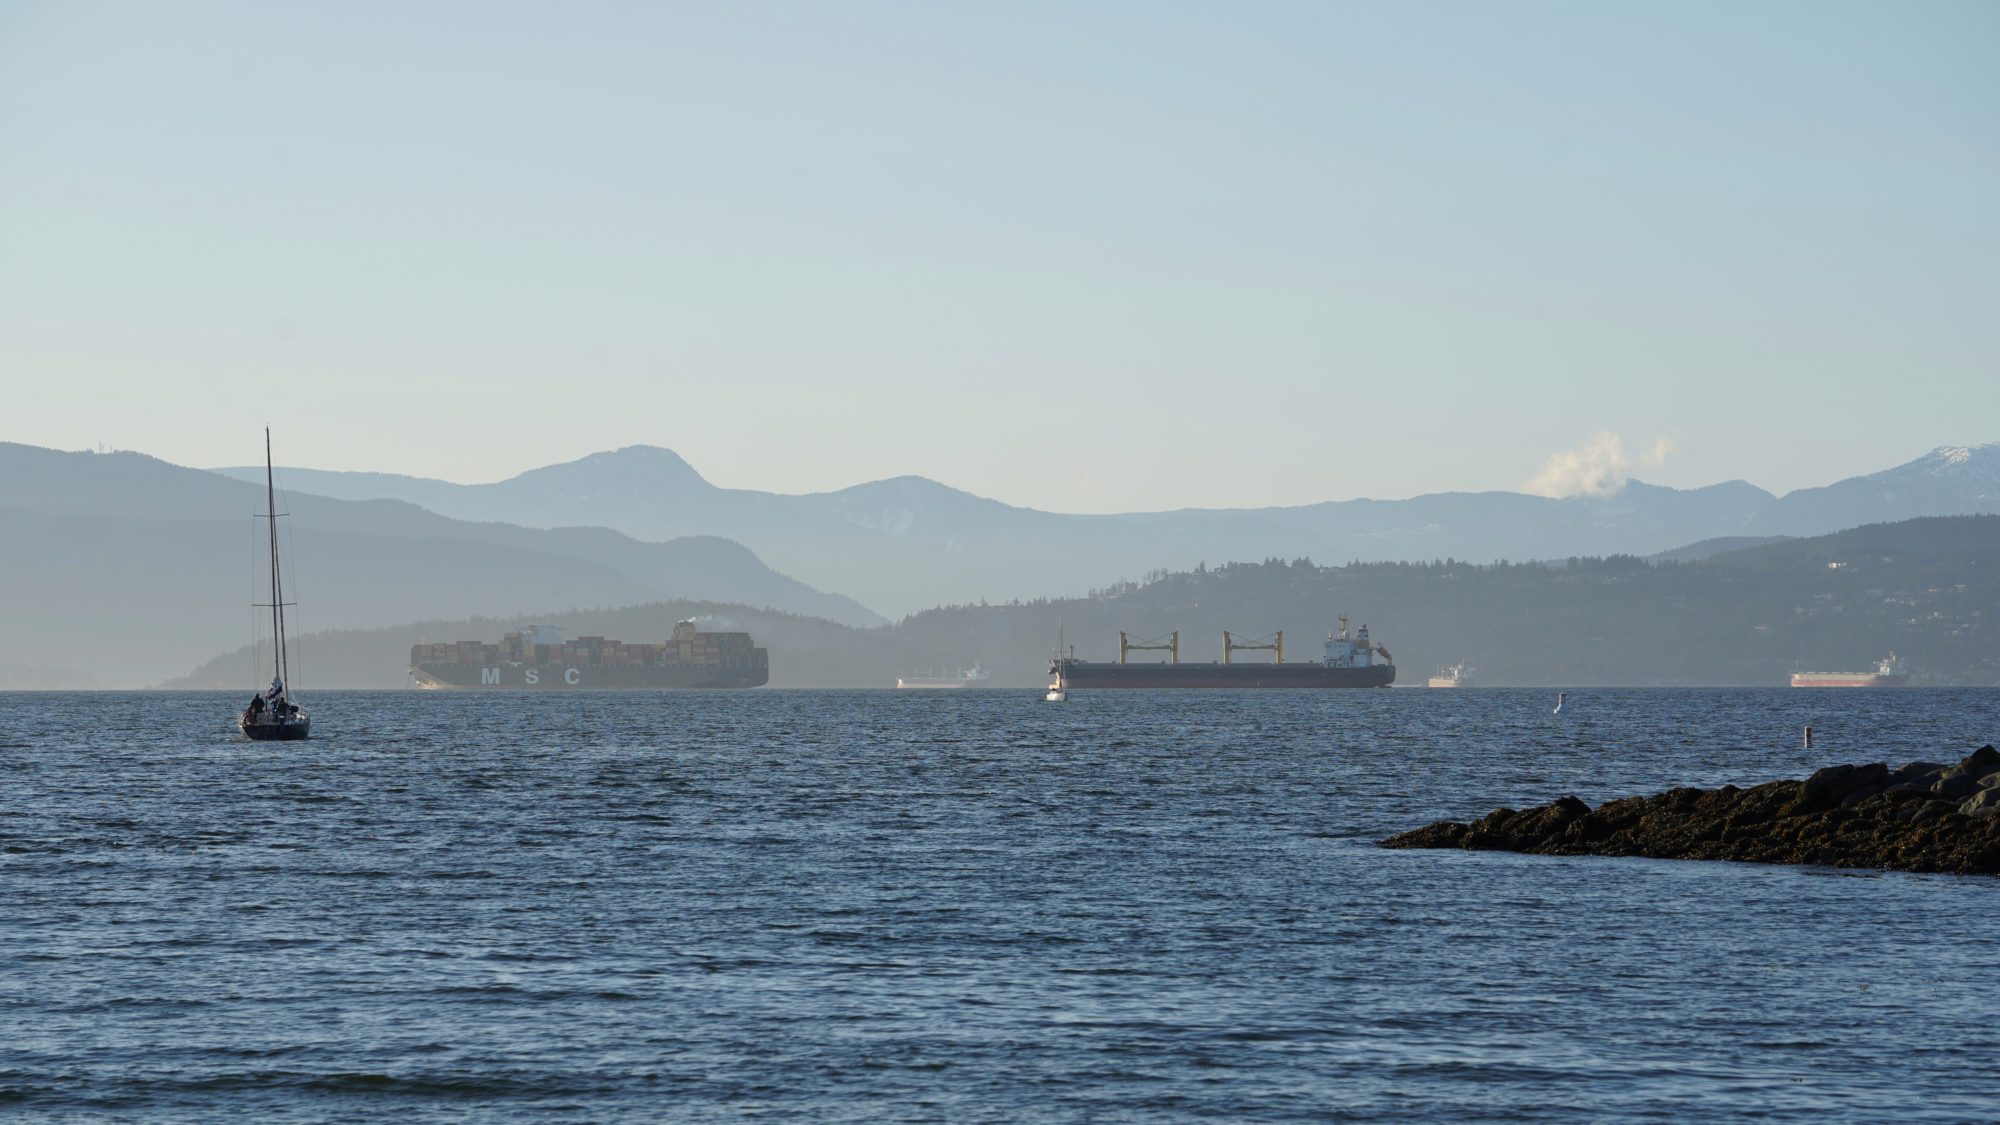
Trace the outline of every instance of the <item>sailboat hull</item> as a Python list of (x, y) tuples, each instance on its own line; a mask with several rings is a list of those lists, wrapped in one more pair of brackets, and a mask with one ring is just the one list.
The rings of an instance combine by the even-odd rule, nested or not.
[(310, 730), (310, 719), (277, 723), (271, 722), (239, 722), (239, 727), (248, 738), (259, 741), (291, 741), (308, 739)]

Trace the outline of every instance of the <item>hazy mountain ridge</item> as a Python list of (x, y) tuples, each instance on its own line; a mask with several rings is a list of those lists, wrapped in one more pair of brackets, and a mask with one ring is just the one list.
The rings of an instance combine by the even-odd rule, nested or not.
[(1376, 639), (1396, 654), (1401, 684), (1418, 684), (1438, 667), (1467, 660), (1492, 685), (1782, 685), (1794, 669), (1867, 669), (1893, 649), (1907, 658), (1918, 683), (2000, 684), (2000, 531), (2000, 516), (1923, 518), (1725, 552), (1701, 561), (1656, 564), (1630, 555), (1542, 564), (1376, 563), (1321, 568), (1276, 560), (1171, 574), (1143, 584), (1123, 583), (1092, 599), (1026, 607), (955, 607), (918, 615), (897, 626), (920, 651), (1011, 668), (1048, 645), (1059, 612), (1080, 658), (1114, 659), (1120, 629), (1140, 638), (1180, 630), (1183, 660), (1219, 660), (1222, 630), (1256, 636), (1284, 628), (1290, 658), (1312, 660), (1338, 612), (1372, 625)]
[[(678, 600), (596, 610), (568, 610), (497, 617), (438, 618), (368, 630), (328, 630), (302, 636), (297, 645), (314, 687), (408, 688), (408, 651), (415, 643), (464, 639), (499, 640), (505, 633), (532, 624), (553, 624), (567, 629), (572, 636), (600, 635), (627, 641), (658, 642), (668, 637), (677, 621), (694, 618), (705, 631), (748, 631), (759, 644), (786, 655), (782, 661), (774, 657), (773, 686), (812, 686), (813, 680), (799, 678), (802, 668), (866, 667), (875, 654), (865, 653), (858, 666), (849, 664), (881, 629), (860, 629), (817, 618), (731, 604)], [(245, 685), (253, 665), (247, 644), (209, 659), (187, 674), (162, 684), (165, 689), (235, 689)]]
[[(1899, 467), (1777, 497), (1742, 480), (1683, 490), (1632, 481), (1612, 496), (1556, 499), (1504, 491), (1432, 493), (1401, 500), (1356, 499), (1300, 506), (1079, 515), (1016, 507), (911, 475), (831, 491), (797, 495), (717, 488), (672, 451), (643, 445), (597, 454), (490, 484), (460, 485), (418, 478), (287, 470), (294, 487), (347, 497), (394, 496), (448, 515), (545, 527), (584, 523), (610, 527), (644, 540), (713, 533), (744, 543), (775, 567), (898, 616), (941, 604), (1080, 592), (1116, 576), (1243, 558), (1305, 557), (1334, 562), (1462, 558), (1480, 561), (1656, 553), (1723, 536), (1817, 535), (1865, 523), (1914, 517), (2000, 511), (2000, 444), (1944, 448)], [(254, 479), (261, 469), (217, 470)]]
[(1971, 446), (1944, 446), (1910, 462), (1879, 472), (1845, 479), (1824, 487), (1795, 490), (1782, 498), (1751, 527), (1759, 534), (1814, 535), (1830, 530), (1829, 524), (1841, 527), (1896, 520), (1919, 515), (1979, 514), (2000, 511), (2000, 441)]
[[(136, 454), (66, 453), (0, 442), (0, 610), (28, 652), (9, 655), (10, 664), (82, 670), (102, 685), (141, 686), (180, 672), (198, 658), (249, 636), (248, 609), (260, 551), (263, 488)], [(300, 595), (299, 622), (322, 625), (387, 625), (429, 616), (631, 604), (680, 593), (804, 612), (853, 624), (879, 624), (880, 618), (846, 597), (823, 593), (773, 571), (740, 544), (709, 536), (645, 543), (602, 528), (533, 529), (452, 519), (399, 500), (341, 501), (294, 491), (283, 497), (292, 593)]]
[[(2000, 684), (2000, 516), (1919, 519), (1720, 553), (1700, 561), (1657, 563), (1629, 556), (1557, 564), (1375, 563), (1325, 568), (1277, 559), (1169, 574), (1083, 598), (932, 609), (885, 628), (861, 629), (735, 607), (679, 603), (526, 618), (434, 621), (374, 633), (315, 635), (304, 642), (323, 687), (395, 687), (406, 683), (408, 646), (418, 640), (497, 639), (504, 630), (538, 619), (629, 641), (661, 637), (678, 616), (702, 616), (705, 629), (745, 628), (772, 652), (772, 686), (889, 687), (899, 673), (985, 664), (998, 686), (1024, 688), (1041, 683), (1060, 617), (1079, 657), (1113, 660), (1120, 629), (1144, 638), (1180, 630), (1184, 661), (1218, 660), (1222, 629), (1259, 636), (1284, 628), (1289, 660), (1318, 659), (1321, 639), (1345, 610), (1396, 655), (1400, 684), (1417, 685), (1441, 665), (1469, 660), (1487, 685), (1783, 685), (1791, 670), (1866, 670), (1893, 648), (1906, 658), (1919, 683)], [(212, 686), (242, 676), (248, 654), (240, 651), (213, 660), (183, 686)]]
[(1648, 556), (1648, 560), (1654, 562), (1682, 562), (1703, 560), (1727, 553), (1785, 541), (1791, 537), (1784, 536), (1726, 536), (1701, 541)]

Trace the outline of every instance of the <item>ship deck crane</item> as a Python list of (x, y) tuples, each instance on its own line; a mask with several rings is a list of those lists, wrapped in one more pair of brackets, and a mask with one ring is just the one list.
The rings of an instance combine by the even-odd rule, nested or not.
[(1127, 663), (1127, 654), (1132, 651), (1165, 651), (1169, 653), (1169, 663), (1178, 665), (1178, 630), (1170, 634), (1165, 643), (1159, 643), (1159, 637), (1145, 643), (1135, 643), (1130, 641), (1125, 631), (1120, 631), (1119, 654), (1118, 663), (1122, 665)]
[(1227, 665), (1233, 663), (1232, 657), (1234, 651), (1272, 651), (1275, 658), (1273, 663), (1282, 665), (1284, 661), (1283, 630), (1276, 632), (1274, 641), (1266, 642), (1237, 642), (1229, 631), (1225, 630), (1223, 634), (1224, 642), (1224, 656), (1223, 663)]

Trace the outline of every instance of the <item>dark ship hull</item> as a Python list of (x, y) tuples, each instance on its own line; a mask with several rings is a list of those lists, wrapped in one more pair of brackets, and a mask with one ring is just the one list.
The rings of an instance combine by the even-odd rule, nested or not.
[(1125, 664), (1066, 660), (1051, 662), (1050, 673), (1053, 678), (1059, 674), (1067, 687), (1077, 689), (1119, 688), (1132, 689), (1300, 689), (1381, 688), (1394, 684), (1395, 666), (1388, 664), (1339, 668), (1321, 663), (1270, 664), (1134, 663)]
[(285, 741), (304, 740), (309, 738), (310, 720), (296, 720), (279, 723), (239, 720), (239, 727), (249, 739), (257, 741)]
[(544, 664), (540, 665), (498, 663), (491, 665), (449, 664), (414, 664), (410, 672), (418, 687), (440, 689), (533, 690), (614, 690), (752, 688), (765, 685), (769, 679), (768, 666), (730, 667), (707, 665), (673, 666), (607, 666)]

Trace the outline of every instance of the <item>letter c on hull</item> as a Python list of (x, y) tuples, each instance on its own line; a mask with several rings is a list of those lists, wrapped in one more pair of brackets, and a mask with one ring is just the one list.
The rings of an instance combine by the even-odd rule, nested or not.
[(564, 677), (565, 684), (574, 685), (580, 683), (580, 673), (578, 669), (574, 668), (565, 670)]

